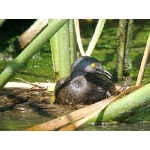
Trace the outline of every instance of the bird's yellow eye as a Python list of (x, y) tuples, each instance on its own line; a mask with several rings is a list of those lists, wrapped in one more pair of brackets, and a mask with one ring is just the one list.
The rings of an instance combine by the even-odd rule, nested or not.
[(92, 63), (91, 66), (93, 68), (96, 66), (95, 63)]

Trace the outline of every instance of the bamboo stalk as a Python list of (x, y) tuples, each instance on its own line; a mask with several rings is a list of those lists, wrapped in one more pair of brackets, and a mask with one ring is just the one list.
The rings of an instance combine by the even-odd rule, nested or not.
[(59, 50), (58, 46), (59, 48), (58, 43), (58, 33), (54, 33), (56, 34), (50, 39), (50, 43), (52, 54), (52, 58), (53, 66), (55, 81), (57, 82), (59, 79), (59, 59), (58, 54)]
[(103, 29), (104, 25), (106, 21), (106, 19), (100, 19), (99, 18), (98, 23), (95, 30), (94, 34), (90, 43), (86, 52), (86, 55), (89, 56), (91, 55), (99, 38)]
[(83, 47), (81, 38), (80, 34), (79, 21), (78, 19), (74, 19), (75, 28), (77, 40), (77, 42), (81, 55), (84, 56), (85, 54)]
[[(95, 116), (90, 120), (87, 122), (92, 122), (97, 123), (104, 122), (119, 121), (124, 122), (132, 115), (137, 113), (139, 109), (144, 108), (142, 109), (147, 108), (148, 105), (150, 105), (150, 91), (149, 93), (150, 88), (150, 84), (148, 84), (142, 87), (140, 86), (134, 86), (136, 87), (134, 88), (138, 90), (136, 90), (128, 95), (120, 99), (113, 102), (109, 105), (101, 112)], [(139, 89), (137, 89), (138, 87)]]
[[(58, 54), (59, 50), (58, 46), (59, 48), (58, 43), (58, 32), (54, 34), (50, 39), (50, 44), (52, 55), (53, 70), (54, 72), (55, 81), (56, 83), (59, 79), (59, 59)], [(50, 19), (48, 20), (49, 26), (52, 21), (52, 19)]]
[[(76, 58), (77, 53), (76, 50), (76, 43), (75, 32), (73, 19), (70, 19), (68, 23), (63, 26), (50, 40), (50, 43), (52, 54), (53, 65), (55, 77), (55, 79), (56, 83), (59, 79), (69, 75), (70, 73), (71, 64), (73, 63)], [(51, 22), (51, 20), (48, 21)]]
[(75, 31), (74, 20), (72, 19), (70, 19), (69, 24), (69, 34), (70, 46), (70, 50), (71, 64), (74, 62), (77, 57), (77, 46), (76, 35)]
[(19, 36), (20, 37), (16, 39), (13, 44), (14, 44), (14, 46), (17, 52), (20, 53), (26, 46), (27, 48), (27, 44), (28, 46), (30, 42), (31, 43), (36, 36), (47, 26), (48, 22), (48, 20), (46, 19), (38, 19), (40, 20), (36, 20), (33, 25), (32, 24), (30, 28), (29, 28), (23, 33)]
[(57, 30), (59, 30), (68, 20), (66, 19), (62, 19), (64, 20), (53, 20), (51, 24), (44, 29), (22, 52), (23, 53), (21, 53), (9, 64), (1, 74), (0, 77), (0, 89), (2, 89), (7, 82), (14, 77), (17, 72), (31, 59), (36, 52), (40, 50), (41, 46), (53, 36)]
[(123, 73), (125, 77), (129, 76), (133, 76), (131, 75), (132, 71), (132, 66), (130, 58), (130, 50), (132, 37), (133, 27), (133, 19), (129, 19), (127, 22), (127, 27), (126, 42), (125, 49), (124, 64), (124, 71), (123, 72), (125, 73)]
[(125, 19), (120, 19), (119, 21), (119, 25), (117, 35), (117, 41), (118, 55), (117, 66), (118, 80), (122, 80), (123, 78), (124, 62), (125, 47), (126, 39), (126, 30), (127, 20)]
[(58, 51), (59, 67), (59, 79), (60, 79), (69, 75), (70, 73), (71, 64), (70, 57), (70, 49), (69, 45), (70, 47), (69, 40), (69, 23), (66, 23), (58, 32)]
[(142, 82), (143, 77), (146, 66), (147, 61), (150, 51), (150, 33), (149, 35), (145, 49), (143, 57), (140, 68), (137, 80), (136, 85), (137, 86), (141, 84)]

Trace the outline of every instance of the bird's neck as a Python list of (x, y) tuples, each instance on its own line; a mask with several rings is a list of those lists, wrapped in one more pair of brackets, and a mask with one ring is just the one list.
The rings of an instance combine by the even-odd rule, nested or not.
[(81, 76), (81, 77), (86, 75), (84, 74), (86, 73), (79, 71), (77, 72), (73, 72), (71, 75), (72, 80), (73, 79)]

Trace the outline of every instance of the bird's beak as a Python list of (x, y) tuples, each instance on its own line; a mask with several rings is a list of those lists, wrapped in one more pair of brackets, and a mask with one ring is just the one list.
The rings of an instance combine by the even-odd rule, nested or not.
[(112, 76), (110, 73), (103, 68), (101, 67), (96, 67), (96, 72), (103, 75), (108, 77), (109, 78), (113, 77)]

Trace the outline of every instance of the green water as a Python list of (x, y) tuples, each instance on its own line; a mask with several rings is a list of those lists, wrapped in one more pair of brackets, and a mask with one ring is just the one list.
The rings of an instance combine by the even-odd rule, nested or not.
[(110, 124), (104, 123), (101, 125), (97, 125), (87, 124), (83, 125), (76, 130), (79, 131), (150, 131), (150, 122), (139, 122), (135, 123), (128, 123), (124, 124), (126, 123)]
[[(6, 112), (0, 113), (1, 118), (0, 121), (0, 131), (21, 131), (29, 127), (43, 123), (48, 121), (52, 119), (55, 119), (51, 116), (42, 116), (37, 113), (20, 113), (18, 114), (14, 112), (14, 113), (10, 111), (9, 113), (8, 111)], [(144, 121), (146, 122), (128, 123), (102, 123), (101, 125), (85, 124), (76, 129), (76, 131), (150, 131), (150, 121)]]
[(38, 113), (23, 113), (19, 114), (11, 111), (8, 111), (4, 112), (0, 112), (0, 118), (1, 116), (0, 123), (0, 131), (20, 131), (24, 130), (29, 127), (43, 123), (52, 119), (54, 119), (54, 118), (49, 116), (49, 117), (39, 115)]
[[(49, 43), (46, 43), (41, 49), (41, 51), (34, 55), (32, 59), (28, 62), (28, 64), (17, 73), (14, 79), (13, 79), (10, 81), (24, 82), (20, 79), (26, 80), (24, 81), (35, 82), (52, 82), (54, 81), (54, 77), (52, 65), (51, 52), (49, 47)], [(0, 71), (2, 72), (9, 63), (9, 61), (0, 61)]]
[[(21, 79), (31, 82), (54, 82), (54, 79), (52, 65), (51, 50), (50, 52), (49, 42), (47, 42), (41, 49), (39, 53), (38, 53), (31, 59), (27, 65), (16, 74), (15, 78), (10, 81), (22, 82)], [(114, 21), (112, 20), (108, 20), (105, 25), (104, 29), (92, 55), (96, 58), (100, 60), (104, 67), (113, 75), (115, 74), (116, 62), (117, 58), (116, 43), (116, 36), (118, 24), (118, 20)], [(143, 55), (147, 40), (150, 30), (150, 20), (135, 20), (134, 26), (133, 37), (131, 48), (131, 58), (133, 69), (133, 76), (132, 80), (131, 85), (135, 85), (135, 84)], [(5, 112), (0, 112), (0, 130), (22, 130), (28, 127), (38, 124), (42, 123), (51, 119), (51, 117), (42, 116), (38, 114), (29, 115), (25, 113), (20, 115), (7, 111)], [(150, 130), (150, 122), (139, 122), (135, 123), (121, 124), (123, 123), (110, 125), (110, 124), (97, 125), (97, 126), (89, 124), (80, 127), (78, 130), (94, 130), (103, 131), (114, 130), (116, 131), (121, 130), (125, 130), (125, 131), (129, 130), (133, 131), (138, 130)], [(86, 32), (81, 23), (81, 33), (84, 49), (86, 49), (90, 40), (92, 35), (92, 31)], [(146, 84), (150, 82), (150, 58), (148, 61), (143, 80), (143, 84)], [(0, 72), (2, 72), (5, 68), (8, 65), (9, 61), (0, 61)], [(12, 38), (7, 41), (11, 42)], [(0, 44), (2, 49), (2, 46), (1, 42)]]

